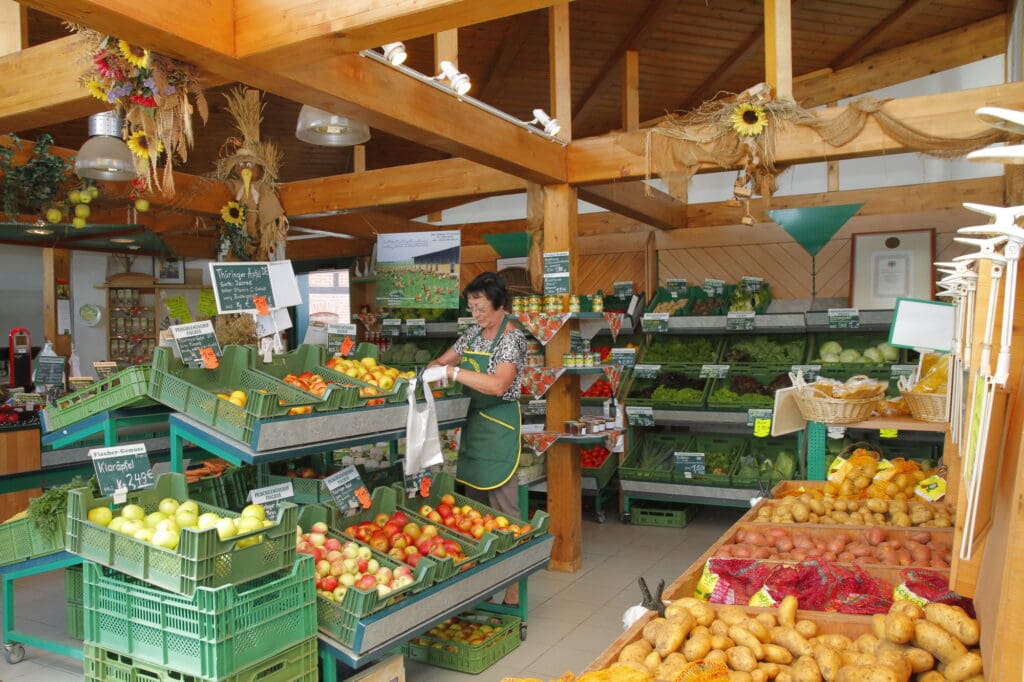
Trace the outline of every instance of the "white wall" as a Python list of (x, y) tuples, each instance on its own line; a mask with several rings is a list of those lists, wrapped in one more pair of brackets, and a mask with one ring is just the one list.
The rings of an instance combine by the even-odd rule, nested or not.
[(42, 252), (39, 248), (2, 245), (0, 249), (0, 334), (4, 348), (2, 352), (6, 358), (9, 331), (13, 328), (22, 327), (29, 329), (32, 345), (41, 347), (44, 342), (43, 329), (42, 272)]
[[(71, 262), (73, 333), (73, 344), (80, 361), (82, 376), (95, 376), (92, 362), (106, 361), (107, 321), (109, 312), (106, 308), (106, 291), (95, 287), (106, 280), (107, 254), (81, 251), (72, 252)], [(78, 317), (78, 310), (85, 304), (96, 304), (102, 311), (103, 316), (99, 324), (94, 327), (87, 326)], [(144, 261), (151, 262), (151, 258), (137, 258), (135, 262)]]

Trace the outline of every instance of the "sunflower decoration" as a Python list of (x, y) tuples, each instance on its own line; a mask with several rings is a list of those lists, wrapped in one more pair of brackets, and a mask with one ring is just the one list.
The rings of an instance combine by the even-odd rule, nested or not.
[[(213, 177), (223, 181), (234, 194), (234, 201), (229, 202), (220, 213), (225, 225), (245, 235), (246, 240), (234, 239), (222, 232), (221, 251), (241, 260), (280, 260), (285, 258), (284, 249), (287, 221), (277, 192), (276, 183), (281, 154), (274, 144), (260, 139), (263, 106), (260, 91), (239, 86), (224, 95), (228, 102), (227, 109), (234, 119), (240, 136), (229, 138), (222, 147)], [(237, 207), (241, 213), (230, 213), (232, 207)]]
[(767, 118), (764, 109), (760, 105), (749, 102), (744, 102), (733, 109), (731, 117), (731, 127), (739, 135), (745, 137), (756, 137), (763, 132), (767, 124)]
[[(192, 114), (196, 111), (205, 124), (208, 114), (207, 104), (199, 81), (199, 71), (191, 65), (151, 52), (142, 46), (73, 24), (66, 24), (70, 29), (77, 32), (82, 39), (83, 51), (79, 57), (84, 71), (80, 79), (81, 84), (90, 95), (123, 111), (125, 123), (124, 136), (135, 157), (137, 171), (145, 180), (147, 193), (155, 186), (167, 197), (174, 196), (173, 165), (175, 161), (186, 162), (193, 143)], [(157, 159), (164, 163), (162, 174), (158, 172)]]
[(227, 256), (240, 260), (249, 260), (255, 246), (254, 241), (246, 228), (247, 211), (245, 207), (236, 201), (229, 201), (222, 208), (220, 212), (221, 223), (219, 231), (221, 243), (220, 248), (222, 257)]

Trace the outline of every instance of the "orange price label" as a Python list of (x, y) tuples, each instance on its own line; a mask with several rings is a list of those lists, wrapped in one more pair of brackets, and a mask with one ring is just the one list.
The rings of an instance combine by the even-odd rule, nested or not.
[(352, 351), (355, 346), (355, 343), (351, 336), (346, 336), (341, 344), (340, 349), (340, 353), (344, 356), (348, 356)]
[(366, 486), (362, 486), (353, 491), (362, 508), (366, 509), (371, 506), (371, 498)]
[(210, 369), (215, 369), (219, 367), (219, 360), (211, 347), (204, 347), (199, 350), (203, 368)]
[(265, 295), (255, 295), (253, 298), (254, 304), (258, 314), (262, 316), (268, 316), (270, 313)]
[(431, 479), (429, 475), (424, 475), (420, 483), (420, 497), (428, 497), (430, 493)]

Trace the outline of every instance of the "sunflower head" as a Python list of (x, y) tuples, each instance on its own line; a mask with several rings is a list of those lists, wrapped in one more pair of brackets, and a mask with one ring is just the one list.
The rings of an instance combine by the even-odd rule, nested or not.
[(731, 124), (734, 131), (738, 134), (745, 137), (755, 137), (761, 134), (767, 125), (767, 118), (763, 108), (757, 105), (748, 102), (739, 105), (734, 108), (731, 117)]
[(141, 68), (148, 68), (149, 64), (149, 51), (139, 46), (130, 43), (124, 40), (118, 40), (118, 49), (121, 55), (126, 61), (134, 66)]
[(85, 86), (90, 95), (104, 102), (109, 102), (106, 88), (98, 81), (94, 79), (86, 81)]
[(163, 146), (161, 142), (157, 141), (155, 142), (149, 139), (143, 130), (137, 130), (131, 134), (127, 140), (127, 145), (134, 155), (140, 158), (147, 159), (159, 154), (163, 151)]
[(220, 214), (223, 221), (230, 225), (241, 225), (245, 219), (245, 209), (238, 202), (230, 201), (222, 208)]

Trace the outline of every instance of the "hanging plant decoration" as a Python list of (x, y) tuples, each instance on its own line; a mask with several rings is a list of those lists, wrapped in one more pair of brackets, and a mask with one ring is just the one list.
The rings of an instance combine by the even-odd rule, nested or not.
[[(138, 173), (145, 179), (147, 191), (160, 190), (167, 198), (174, 195), (173, 165), (175, 161), (186, 162), (194, 141), (193, 137), (192, 114), (197, 112), (204, 124), (208, 117), (208, 108), (198, 77), (197, 67), (150, 51), (138, 45), (79, 26), (68, 23), (83, 39), (87, 67), (80, 81), (91, 95), (122, 110), (125, 118), (124, 136), (135, 157)], [(157, 163), (165, 149), (163, 173), (159, 173)]]
[[(230, 137), (222, 147), (213, 177), (226, 183), (234, 194), (234, 201), (229, 202), (221, 211), (222, 224), (229, 227), (230, 254), (241, 260), (281, 260), (285, 258), (285, 240), (288, 223), (277, 192), (276, 183), (280, 161), (280, 151), (274, 144), (260, 139), (263, 106), (259, 90), (241, 87), (224, 94), (228, 104), (227, 109), (234, 119), (241, 137)], [(234, 234), (234, 230), (244, 235), (244, 239)]]
[(14, 164), (14, 157), (21, 148), (21, 141), (16, 135), (8, 135), (11, 144), (0, 144), (0, 171), (3, 175), (0, 190), (2, 194), (2, 210), (11, 221), (23, 214), (41, 214), (53, 211), (61, 213), (58, 206), (63, 200), (58, 200), (62, 187), (69, 179), (72, 166), (70, 161), (54, 154), (49, 151), (53, 141), (51, 135), (43, 134), (35, 142), (30, 159), (21, 164)]

